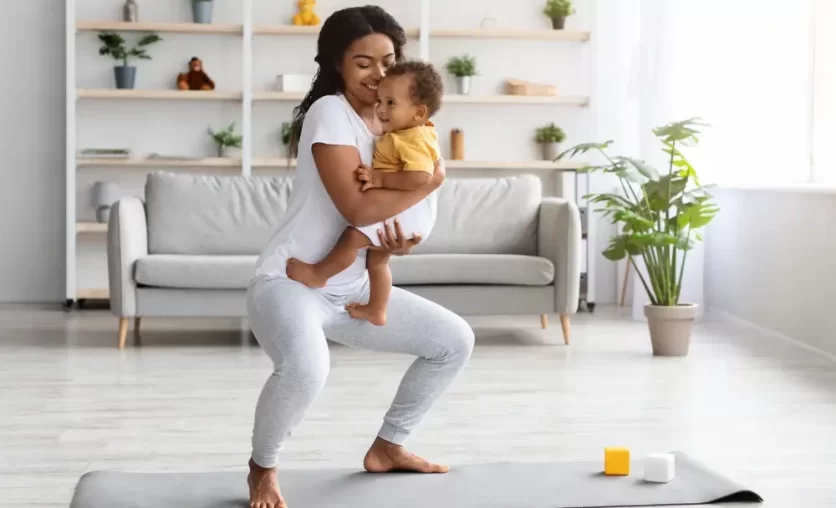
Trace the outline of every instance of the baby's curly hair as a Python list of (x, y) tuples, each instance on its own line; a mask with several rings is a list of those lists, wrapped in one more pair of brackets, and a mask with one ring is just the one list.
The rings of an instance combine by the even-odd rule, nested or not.
[(424, 105), (428, 107), (428, 117), (432, 116), (440, 109), (444, 93), (444, 87), (442, 78), (432, 65), (422, 61), (411, 60), (397, 63), (387, 70), (387, 76), (411, 76), (412, 82), (410, 89), (411, 98), (415, 104)]

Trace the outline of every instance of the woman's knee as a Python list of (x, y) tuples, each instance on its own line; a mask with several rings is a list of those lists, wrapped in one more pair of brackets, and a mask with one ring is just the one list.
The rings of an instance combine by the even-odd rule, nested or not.
[(436, 341), (442, 343), (448, 351), (447, 355), (451, 357), (457, 357), (465, 361), (470, 357), (475, 343), (475, 336), (472, 327), (461, 317), (449, 311), (444, 319), (440, 319), (434, 322), (432, 333)]
[(284, 354), (281, 360), (274, 365), (274, 374), (282, 379), (283, 383), (293, 386), (300, 390), (317, 392), (325, 383), (330, 372), (330, 360), (326, 344), (321, 344), (325, 351), (319, 351), (319, 347), (307, 348), (292, 348)]

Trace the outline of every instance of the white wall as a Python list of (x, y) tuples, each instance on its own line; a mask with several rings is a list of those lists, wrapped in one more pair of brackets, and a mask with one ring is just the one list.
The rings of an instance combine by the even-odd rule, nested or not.
[[(481, 75), (473, 82), (473, 93), (496, 93), (504, 79), (514, 77), (557, 83), (564, 94), (589, 94), (593, 101), (588, 109), (562, 107), (447, 105), (437, 119), (446, 153), (449, 128), (464, 128), (467, 159), (527, 160), (539, 157), (531, 138), (535, 127), (554, 120), (568, 132), (567, 145), (590, 140), (617, 139), (621, 150), (635, 153), (639, 146), (635, 128), (639, 94), (629, 86), (635, 75), (640, 25), (638, 1), (578, 0), (578, 14), (568, 21), (568, 27), (590, 28), (593, 40), (587, 44), (541, 41), (434, 40), (430, 46), (431, 61), (442, 68), (448, 56), (469, 52), (477, 57)], [(15, 93), (0, 94), (3, 111), (11, 111), (4, 138), (12, 140), (10, 166), (4, 173), (0, 234), (7, 244), (0, 253), (0, 301), (63, 301), (64, 282), (63, 267), (64, 234), (63, 217), (64, 84), (63, 10), (52, 0), (10, 3), (0, 31), (0, 44), (24, 49), (19, 52), (8, 52), (0, 64), (4, 76), (18, 76), (1, 84)], [(77, 149), (91, 146), (130, 147), (138, 156), (154, 152), (195, 156), (213, 153), (205, 128), (241, 120), (239, 104), (231, 102), (79, 101)], [(161, 34), (165, 41), (149, 49), (154, 60), (139, 62), (138, 87), (168, 88), (192, 55), (201, 57), (219, 89), (241, 89), (240, 36)], [(437, 0), (431, 10), (431, 25), (441, 27), (478, 27), (484, 17), (496, 18), (497, 25), (549, 27), (541, 12), (542, 1), (461, 0), (443, 8)], [(278, 72), (314, 72), (315, 37), (257, 36), (253, 46), (255, 87), (267, 90)], [(291, 116), (292, 103), (256, 103), (253, 110), (254, 157), (281, 156), (278, 127)], [(89, 203), (91, 186), (96, 180), (113, 179), (122, 184), (125, 194), (141, 194), (144, 172), (88, 168), (77, 171), (77, 211), (79, 220), (93, 220), (94, 210)], [(112, 62), (98, 55), (95, 33), (81, 33), (77, 40), (77, 82), (80, 87), (112, 87)], [(87, 235), (80, 240), (78, 254), (79, 288), (106, 287), (103, 239)], [(606, 242), (612, 227), (604, 222), (597, 227), (596, 270), (596, 302), (607, 303), (615, 300), (615, 266), (597, 254)], [(142, 20), (189, 19), (188, 2), (140, 0)], [(254, 16), (261, 23), (282, 23), (293, 14), (293, 2), (254, 1)], [(118, 19), (121, 1), (78, 0), (78, 17), (84, 19)], [(418, 2), (378, 1), (408, 27), (419, 25)], [(217, 0), (215, 21), (241, 23), (241, 4), (227, 0)], [(319, 0), (317, 10), (321, 15), (358, 2), (346, 0)], [(553, 194), (561, 185), (555, 175), (543, 175), (546, 194)], [(592, 191), (610, 190), (614, 183), (596, 176)], [(417, 57), (417, 41), (413, 41), (406, 52)]]
[(706, 240), (706, 292), (710, 307), (726, 312), (761, 327), (779, 332), (831, 354), (836, 354), (836, 313), (833, 306), (833, 283), (836, 279), (836, 264), (833, 260), (836, 248), (836, 196), (831, 192), (720, 189), (715, 192), (721, 212), (708, 228)]

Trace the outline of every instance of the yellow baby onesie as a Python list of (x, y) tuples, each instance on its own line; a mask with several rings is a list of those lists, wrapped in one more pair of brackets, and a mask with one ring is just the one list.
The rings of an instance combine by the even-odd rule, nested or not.
[(430, 174), (434, 174), (435, 161), (439, 158), (440, 150), (438, 143), (438, 137), (433, 123), (428, 121), (423, 125), (384, 134), (376, 143), (373, 162), (373, 168), (383, 171), (424, 171)]

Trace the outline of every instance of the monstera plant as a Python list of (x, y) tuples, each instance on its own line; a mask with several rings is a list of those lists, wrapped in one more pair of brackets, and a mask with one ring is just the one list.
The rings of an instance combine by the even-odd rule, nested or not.
[[(696, 170), (684, 154), (683, 149), (695, 146), (703, 124), (699, 118), (691, 118), (652, 129), (667, 160), (667, 169), (662, 173), (641, 159), (610, 155), (607, 150), (613, 142), (579, 144), (561, 153), (558, 159), (593, 153), (603, 156), (604, 164), (585, 166), (582, 171), (601, 172), (617, 176), (622, 192), (589, 194), (589, 202), (599, 205), (599, 211), (619, 226), (618, 231), (610, 240), (603, 254), (607, 259), (615, 261), (626, 259), (631, 263), (650, 300), (645, 307), (654, 355), (686, 355), (689, 347), (691, 327), (697, 312), (697, 304), (679, 302), (688, 252), (701, 240), (700, 230), (709, 224), (719, 211), (705, 187), (701, 184)], [(646, 277), (639, 268), (637, 260), (642, 262), (646, 270)]]

